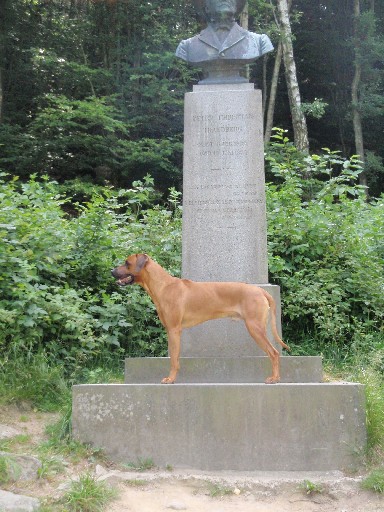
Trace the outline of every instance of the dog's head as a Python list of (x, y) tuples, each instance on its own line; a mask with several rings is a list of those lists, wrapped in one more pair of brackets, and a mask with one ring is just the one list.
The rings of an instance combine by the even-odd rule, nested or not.
[(117, 284), (120, 286), (124, 286), (135, 283), (140, 281), (140, 274), (147, 263), (148, 263), (149, 259), (148, 255), (144, 254), (135, 254), (128, 257), (123, 265), (114, 268), (111, 272), (113, 277), (117, 279)]

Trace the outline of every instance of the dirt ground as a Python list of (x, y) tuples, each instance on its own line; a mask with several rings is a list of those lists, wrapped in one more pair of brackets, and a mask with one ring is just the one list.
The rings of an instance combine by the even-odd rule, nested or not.
[(190, 512), (384, 512), (384, 498), (370, 492), (362, 491), (359, 487), (360, 478), (347, 479), (341, 474), (328, 475), (326, 478), (313, 475), (313, 481), (320, 491), (308, 495), (303, 489), (303, 480), (301, 475), (269, 475), (265, 478), (238, 475), (234, 477), (227, 474), (210, 474), (201, 475), (194, 473), (194, 476), (189, 478), (172, 475), (165, 479), (156, 479), (151, 483), (134, 489), (131, 485), (120, 488), (119, 498), (108, 508), (108, 512), (161, 512), (169, 510), (186, 510)]
[[(384, 512), (384, 496), (362, 489), (360, 484), (365, 474), (345, 475), (341, 472), (319, 473), (297, 473), (287, 472), (277, 473), (245, 472), (204, 472), (172, 468), (168, 471), (163, 468), (144, 472), (132, 471), (124, 471), (124, 480), (117, 484), (118, 497), (106, 507), (106, 512), (165, 512), (171, 510), (185, 510), (189, 512)], [(96, 474), (98, 470), (104, 473), (124, 469), (104, 460), (97, 460), (92, 457), (81, 460), (74, 460), (67, 456), (62, 459), (62, 470), (57, 473), (46, 472), (41, 478), (35, 481), (10, 483), (1, 487), (5, 490), (36, 497), (47, 503), (60, 497), (65, 491), (62, 486), (86, 472)], [(0, 423), (14, 428), (23, 433), (6, 449), (15, 452), (38, 456), (37, 447), (46, 438), (45, 427), (55, 420), (55, 415), (33, 411), (28, 404), (17, 406), (9, 406), (0, 408)]]

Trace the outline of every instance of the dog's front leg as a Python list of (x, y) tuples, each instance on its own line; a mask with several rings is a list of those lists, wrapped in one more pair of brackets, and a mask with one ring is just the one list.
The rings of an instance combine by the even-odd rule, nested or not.
[(167, 329), (168, 341), (168, 348), (170, 359), (170, 371), (169, 376), (162, 379), (161, 384), (170, 384), (175, 382), (178, 372), (180, 368), (179, 360), (180, 356), (180, 348), (181, 328)]

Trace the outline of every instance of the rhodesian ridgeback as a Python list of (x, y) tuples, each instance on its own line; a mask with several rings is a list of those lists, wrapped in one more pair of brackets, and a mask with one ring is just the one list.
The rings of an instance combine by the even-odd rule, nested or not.
[(266, 330), (269, 312), (271, 312), (271, 325), (273, 336), (282, 347), (289, 350), (278, 334), (276, 324), (276, 308), (274, 300), (270, 294), (258, 286), (237, 282), (197, 282), (186, 279), (180, 279), (172, 276), (146, 254), (135, 254), (128, 257), (124, 264), (113, 269), (112, 274), (117, 280), (118, 285), (123, 286), (136, 283), (143, 287), (150, 296), (156, 307), (158, 315), (168, 335), (168, 347), (170, 359), (170, 373), (160, 382), (167, 384), (175, 382), (180, 366), (179, 362), (180, 352), (180, 341), (182, 329), (191, 327), (209, 320), (227, 317), (243, 320), (250, 334), (257, 344), (270, 358), (272, 365), (272, 375), (266, 379), (266, 384), (277, 383), (280, 379), (280, 372), (279, 353), (268, 340)]

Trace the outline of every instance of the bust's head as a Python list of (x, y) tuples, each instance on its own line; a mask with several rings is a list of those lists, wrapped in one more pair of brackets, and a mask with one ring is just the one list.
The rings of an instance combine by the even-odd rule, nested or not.
[(194, 4), (198, 14), (202, 17), (208, 22), (219, 17), (225, 16), (229, 16), (233, 18), (237, 17), (242, 11), (245, 5), (246, 0), (194, 0)]

